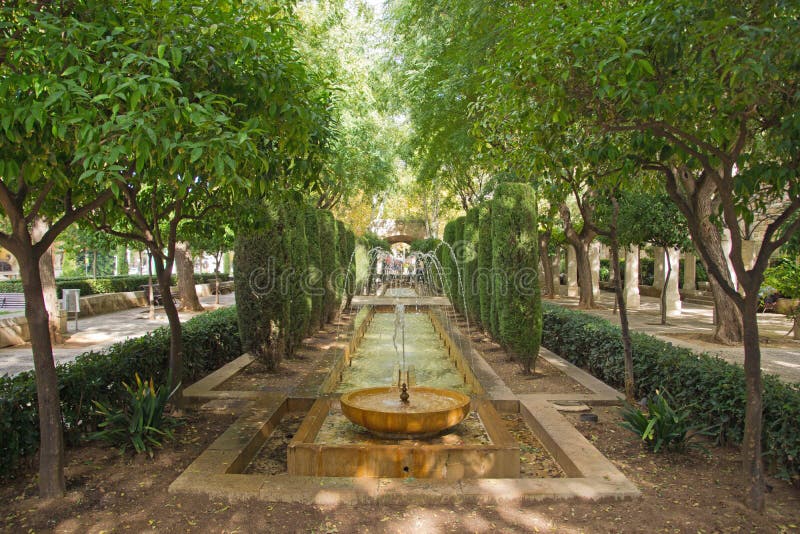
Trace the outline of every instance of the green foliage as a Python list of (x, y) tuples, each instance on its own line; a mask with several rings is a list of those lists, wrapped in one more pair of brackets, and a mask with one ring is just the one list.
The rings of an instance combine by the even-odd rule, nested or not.
[(389, 242), (373, 233), (367, 231), (362, 237), (365, 241), (369, 251), (375, 248), (379, 248), (388, 251), (392, 248)]
[(440, 244), (441, 242), (439, 239), (431, 237), (425, 239), (415, 240), (410, 243), (410, 252), (430, 253), (434, 252)]
[(536, 194), (529, 184), (509, 183), (500, 184), (496, 189), (491, 211), (492, 229), (492, 270), (495, 278), (494, 293), (499, 327), (496, 337), (511, 353), (520, 359), (529, 374), (535, 367), (542, 335), (542, 323), (541, 298), (538, 277), (538, 220)]
[(131, 444), (137, 454), (145, 452), (152, 457), (154, 448), (161, 448), (163, 439), (170, 440), (174, 438), (171, 428), (178, 422), (174, 418), (164, 415), (164, 410), (171, 394), (165, 385), (161, 385), (156, 388), (152, 377), (148, 381), (142, 381), (137, 373), (135, 377), (135, 388), (123, 382), (123, 387), (129, 396), (128, 403), (119, 408), (94, 401), (98, 413), (103, 419), (97, 426), (102, 429), (89, 435), (89, 439), (101, 440), (120, 446), (122, 452)]
[[(744, 431), (746, 391), (743, 368), (707, 354), (697, 354), (643, 334), (632, 333), (636, 397), (647, 397), (657, 390), (669, 390), (676, 403), (691, 408), (691, 426), (710, 428), (710, 435), (720, 442), (741, 443)], [(619, 327), (595, 316), (544, 303), (543, 343), (546, 347), (616, 388), (624, 388), (624, 369), (622, 339)], [(800, 418), (800, 385), (781, 382), (776, 376), (764, 376), (764, 424), (763, 433), (765, 461), (777, 475), (800, 486), (800, 431), (796, 423)]]
[(447, 294), (451, 302), (456, 309), (461, 311), (463, 307), (459, 283), (460, 271), (461, 268), (459, 260), (460, 249), (459, 234), (463, 236), (463, 227), (464, 217), (447, 222), (443, 234), (443, 243), (439, 250), (441, 255), (440, 257)]
[(290, 300), (284, 274), (290, 272), (289, 233), (280, 204), (271, 206), (251, 204), (250, 218), (242, 222), (235, 235), (234, 278), (242, 346), (269, 369), (275, 369), (284, 354), (290, 314)]
[[(131, 276), (121, 276), (101, 278), (88, 278), (82, 277), (72, 278), (64, 277), (56, 279), (56, 285), (59, 299), (62, 295), (61, 290), (65, 288), (70, 289), (80, 289), (82, 296), (98, 294), (121, 292), (140, 291), (142, 287), (148, 284), (148, 276), (129, 275)], [(0, 292), (9, 293), (23, 293), (21, 280), (6, 280), (0, 282)], [(197, 283), (208, 283), (214, 280), (214, 273), (195, 273), (195, 279)], [(220, 280), (224, 281), (229, 278), (223, 275)], [(177, 283), (177, 278), (173, 276), (173, 284)], [(154, 277), (153, 284), (158, 284)]]
[(473, 207), (467, 213), (464, 225), (462, 253), (463, 277), (464, 290), (467, 309), (467, 313), (471, 321), (475, 321), (480, 319), (480, 296), (476, 277), (478, 270), (479, 222), (479, 207)]
[(324, 323), (323, 316), (324, 281), (322, 270), (322, 264), (320, 244), (320, 234), (318, 220), (318, 210), (309, 204), (305, 209), (305, 216), (306, 236), (308, 248), (308, 277), (306, 281), (311, 297), (311, 308), (308, 333), (314, 332)]
[(290, 266), (285, 282), (287, 286), (284, 298), (288, 300), (283, 313), (288, 313), (287, 322), (286, 351), (287, 357), (292, 357), (296, 348), (309, 331), (311, 317), (312, 299), (305, 282), (309, 267), (309, 250), (306, 232), (306, 218), (305, 205), (301, 200), (289, 201), (284, 205), (283, 216), (286, 221), (285, 229), (288, 248), (287, 255)]
[[(169, 349), (169, 333), (167, 328), (160, 328), (144, 336), (117, 343), (99, 352), (88, 352), (80, 355), (73, 361), (57, 367), (64, 431), (68, 442), (77, 443), (84, 434), (94, 431), (102, 420), (89, 400), (94, 399), (109, 407), (120, 407), (128, 402), (128, 393), (119, 385), (137, 372), (152, 377), (156, 383), (167, 383), (166, 366)], [(37, 411), (35, 373), (29, 370), (11, 377), (0, 377), (0, 476), (12, 475), (21, 458), (31, 455), (39, 448), (39, 425)], [(241, 355), (242, 349), (237, 324), (237, 312), (235, 308), (226, 308), (199, 315), (183, 325), (182, 332), (184, 348), (184, 375), (188, 384), (193, 382)]]
[(690, 411), (683, 409), (676, 409), (670, 406), (671, 399), (666, 391), (656, 390), (655, 394), (649, 396), (646, 401), (647, 413), (643, 412), (638, 408), (626, 403), (621, 412), (623, 419), (622, 426), (635, 434), (654, 452), (670, 450), (679, 451), (684, 451), (688, 445), (700, 445), (692, 440), (695, 436), (707, 435), (709, 431), (704, 431), (690, 424)]
[(492, 232), (491, 211), (492, 201), (485, 201), (478, 205), (479, 215), (478, 240), (478, 247), (477, 251), (478, 261), (477, 281), (480, 310), (480, 321), (484, 329), (494, 334), (496, 330), (496, 320), (493, 321), (494, 300), (493, 295), (492, 256), (493, 245), (492, 238)]
[(323, 304), (321, 322), (324, 324), (333, 320), (340, 304), (340, 299), (337, 300), (337, 295), (341, 295), (336, 287), (336, 271), (339, 265), (337, 226), (333, 214), (326, 210), (318, 210), (318, 220), (320, 240), (321, 268), (324, 286)]
[(776, 289), (783, 297), (790, 298), (800, 298), (800, 264), (788, 258), (781, 258), (775, 265), (765, 270), (763, 285), (767, 285)]

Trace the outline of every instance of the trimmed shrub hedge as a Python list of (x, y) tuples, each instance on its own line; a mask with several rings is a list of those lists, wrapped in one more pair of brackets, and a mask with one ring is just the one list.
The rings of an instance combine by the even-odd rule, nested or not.
[(492, 227), (492, 268), (495, 280), (494, 295), (498, 317), (498, 331), (495, 335), (498, 341), (520, 360), (529, 374), (535, 367), (541, 339), (541, 298), (538, 273), (538, 219), (536, 195), (529, 183), (501, 183), (495, 190), (491, 215)]
[(340, 304), (341, 299), (337, 300), (337, 295), (341, 296), (335, 285), (335, 275), (340, 262), (338, 255), (338, 248), (337, 226), (333, 214), (326, 210), (318, 210), (318, 223), (320, 238), (321, 267), (324, 286), (322, 324), (332, 321)]
[[(133, 383), (135, 372), (144, 378), (153, 377), (155, 382), (165, 384), (170, 341), (168, 328), (162, 327), (144, 336), (115, 344), (100, 352), (90, 352), (80, 355), (74, 361), (57, 366), (58, 382), (65, 435), (68, 443), (75, 443), (85, 434), (95, 430), (101, 419), (95, 412), (91, 401), (95, 400), (120, 406), (126, 395), (122, 382)], [(20, 460), (38, 450), (39, 440), (35, 376), (32, 370), (12, 377), (0, 376), (0, 475), (9, 476)], [(192, 383), (242, 354), (235, 308), (225, 308), (197, 316), (182, 326), (184, 375), (185, 384)]]
[(309, 262), (308, 243), (306, 233), (306, 223), (305, 204), (290, 202), (285, 207), (284, 215), (286, 222), (286, 237), (289, 246), (288, 253), (288, 259), (291, 266), (287, 280), (289, 301), (285, 307), (288, 314), (287, 351), (287, 357), (292, 357), (297, 347), (308, 333), (311, 315), (312, 302), (304, 278), (308, 272)]
[[(56, 282), (58, 298), (62, 298), (61, 290), (65, 288), (70, 289), (80, 289), (82, 296), (97, 294), (134, 291), (141, 290), (141, 286), (147, 285), (149, 277), (145, 276), (131, 275), (133, 276), (121, 276), (98, 278), (58, 278)], [(0, 293), (23, 293), (22, 280), (0, 281)], [(197, 283), (206, 283), (214, 281), (214, 273), (205, 273), (199, 274), (195, 273), (195, 279)], [(228, 280), (228, 276), (221, 274), (219, 279)], [(154, 285), (158, 285), (154, 273), (153, 277)], [(173, 283), (177, 282), (177, 278), (173, 276)]]
[[(694, 422), (701, 427), (711, 426), (718, 442), (740, 443), (743, 436), (746, 398), (744, 368), (705, 354), (698, 354), (640, 333), (632, 333), (634, 368), (638, 397), (643, 398), (658, 389), (666, 389), (677, 403), (689, 407)], [(614, 387), (622, 389), (624, 385), (623, 348), (620, 329), (606, 320), (551, 304), (544, 304), (543, 344), (549, 349)], [(764, 423), (763, 446), (766, 465), (776, 475), (800, 487), (800, 386), (781, 382), (775, 375), (765, 375), (764, 380)]]
[(318, 220), (318, 214), (319, 210), (315, 207), (309, 205), (305, 208), (306, 224), (306, 236), (308, 248), (308, 264), (309, 268), (307, 282), (311, 296), (311, 314), (309, 320), (309, 334), (317, 331), (322, 323), (323, 308), (324, 282), (321, 268), (322, 264), (320, 248), (320, 236)]
[(235, 241), (234, 276), (237, 305), (239, 309), (239, 325), (243, 349), (250, 353), (270, 370), (276, 368), (284, 354), (290, 314), (290, 291), (286, 284), (285, 274), (290, 267), (288, 230), (280, 206), (261, 206), (253, 206), (252, 218), (237, 230)]
[(468, 316), (471, 321), (476, 321), (480, 319), (480, 299), (476, 277), (478, 269), (478, 261), (477, 250), (479, 246), (478, 240), (479, 236), (479, 209), (474, 207), (467, 212), (467, 214), (464, 225), (463, 238), (462, 260), (463, 270), (463, 283)]
[(480, 309), (480, 321), (485, 331), (494, 332), (493, 319), (494, 301), (492, 297), (493, 293), (492, 260), (492, 237), (491, 212), (492, 200), (481, 203), (478, 207), (479, 212), (478, 241), (477, 253), (478, 257), (477, 285)]

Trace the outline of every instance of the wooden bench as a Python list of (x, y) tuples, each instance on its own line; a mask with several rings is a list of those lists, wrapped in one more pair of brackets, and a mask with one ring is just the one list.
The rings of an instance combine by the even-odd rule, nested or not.
[[(152, 302), (158, 306), (163, 305), (163, 300), (160, 288), (157, 284), (152, 284)], [(144, 291), (148, 304), (151, 302), (150, 289), (150, 285), (144, 285), (140, 287)]]
[(0, 293), (0, 309), (25, 309), (25, 298), (23, 293)]

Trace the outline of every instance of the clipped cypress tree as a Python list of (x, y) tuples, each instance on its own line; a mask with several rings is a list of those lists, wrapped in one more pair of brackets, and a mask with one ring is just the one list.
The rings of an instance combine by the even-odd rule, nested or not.
[(305, 284), (311, 299), (311, 309), (309, 320), (308, 333), (313, 334), (323, 325), (323, 302), (324, 290), (320, 242), (320, 235), (318, 223), (318, 217), (319, 209), (308, 204), (305, 208), (305, 226), (308, 249), (308, 266)]
[[(492, 208), (492, 264), (495, 275), (495, 302), (499, 328), (497, 336), (500, 343), (523, 363), (526, 374), (535, 371), (535, 364), (541, 341), (542, 319), (541, 297), (538, 276), (538, 221), (536, 195), (531, 185), (520, 183), (503, 183), (498, 186), (495, 192)], [(498, 290), (497, 282), (504, 285)]]
[(461, 310), (460, 301), (458, 294), (458, 270), (457, 257), (454, 258), (455, 254), (455, 247), (457, 236), (458, 219), (447, 222), (443, 234), (443, 239), (444, 243), (439, 248), (440, 260), (443, 271), (443, 279), (445, 286), (445, 292), (456, 309)]
[(276, 205), (268, 206), (255, 202), (247, 205), (246, 215), (242, 217), (236, 232), (234, 247), (234, 282), (237, 300), (237, 313), (243, 349), (250, 353), (270, 370), (276, 369), (284, 353), (287, 327), (286, 320), (291, 313), (289, 302), (281, 288), (281, 281), (289, 265), (288, 242), (286, 230), (280, 207)]
[(477, 282), (478, 262), (479, 214), (479, 209), (477, 206), (472, 208), (468, 211), (464, 223), (462, 248), (463, 284), (467, 309), (467, 315), (471, 321), (475, 321), (480, 320), (480, 301)]
[(306, 219), (305, 206), (299, 198), (285, 203), (283, 207), (283, 214), (289, 247), (288, 254), (291, 269), (285, 280), (287, 296), (290, 300), (286, 349), (286, 355), (290, 359), (308, 332), (311, 316), (312, 303), (310, 294), (306, 287), (305, 280), (309, 266), (309, 248), (306, 233)]
[(494, 334), (495, 330), (492, 326), (493, 320), (494, 300), (492, 262), (492, 232), (491, 209), (492, 201), (485, 201), (478, 206), (479, 215), (478, 234), (478, 247), (477, 252), (478, 260), (476, 277), (477, 277), (478, 292), (480, 311), (480, 320), (484, 330)]
[(333, 320), (339, 305), (335, 277), (339, 263), (338, 254), (337, 225), (332, 213), (326, 210), (318, 210), (318, 223), (320, 238), (320, 246), (322, 279), (324, 286), (323, 302), (321, 320), (323, 324)]
[(347, 234), (348, 230), (344, 222), (336, 219), (336, 232), (337, 238), (336, 243), (338, 264), (335, 279), (335, 285), (337, 292), (337, 311), (341, 305), (342, 299), (347, 294), (348, 272), (350, 264), (351, 254), (349, 249), (348, 238)]
[(346, 299), (347, 297), (346, 307), (350, 306), (353, 297), (356, 293), (357, 289), (357, 269), (356, 246), (356, 237), (353, 231), (349, 227), (346, 231), (346, 257), (348, 258), (346, 292)]

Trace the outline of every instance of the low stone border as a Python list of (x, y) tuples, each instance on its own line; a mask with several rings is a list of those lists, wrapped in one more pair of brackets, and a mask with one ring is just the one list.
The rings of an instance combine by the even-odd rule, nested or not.
[[(544, 348), (540, 353), (543, 358), (592, 392), (588, 394), (558, 394), (540, 393), (516, 396), (505, 384), (478, 352), (468, 344), (462, 344), (465, 338), (457, 328), (439, 319), (439, 327), (451, 350), (472, 352), (458, 355), (472, 363), (474, 374), (483, 394), (499, 411), (521, 413), (527, 424), (569, 477), (558, 479), (466, 479), (455, 481), (427, 479), (367, 478), (247, 475), (242, 472), (286, 413), (310, 410), (312, 399), (288, 398), (280, 393), (220, 391), (213, 390), (253, 360), (245, 355), (186, 389), (184, 395), (196, 402), (226, 399), (249, 399), (242, 415), (169, 486), (170, 493), (194, 493), (230, 499), (255, 499), (271, 502), (297, 502), (319, 505), (356, 504), (364, 502), (411, 504), (473, 503), (492, 504), (572, 499), (587, 501), (601, 501), (634, 498), (640, 495), (639, 490), (561, 415), (551, 401), (579, 401), (589, 405), (618, 404), (622, 394)], [(341, 343), (342, 360), (347, 349), (352, 349), (359, 339), (357, 334), (349, 344)]]

